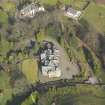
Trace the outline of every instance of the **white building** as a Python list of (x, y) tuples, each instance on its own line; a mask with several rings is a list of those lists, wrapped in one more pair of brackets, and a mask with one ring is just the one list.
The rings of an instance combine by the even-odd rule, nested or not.
[(88, 81), (85, 82), (88, 83), (94, 84), (98, 83), (98, 81), (96, 77), (89, 77)]
[(61, 71), (59, 65), (59, 56), (57, 55), (61, 55), (60, 54), (59, 50), (58, 50), (54, 48), (52, 52), (52, 49), (48, 48), (49, 49), (45, 49), (45, 51), (43, 51), (40, 55), (41, 63), (42, 63), (41, 67), (42, 73), (44, 76), (48, 76), (49, 78), (56, 77), (60, 77), (61, 75)]
[(67, 16), (73, 19), (77, 20), (80, 16), (82, 12), (74, 9), (70, 7), (67, 8), (65, 7), (62, 9), (65, 10), (65, 16)]
[(34, 3), (33, 3), (29, 5), (21, 10), (20, 9), (19, 16), (20, 18), (29, 17), (29, 18), (33, 18), (35, 15), (37, 13), (41, 11), (44, 12), (45, 10), (46, 9), (42, 6), (40, 6)]
[(50, 79), (51, 78), (56, 77), (60, 77), (61, 75), (61, 71), (58, 67), (57, 70), (54, 72), (52, 71), (48, 73)]
[(56, 68), (56, 71), (54, 66), (42, 66), (42, 73), (44, 76), (48, 76), (50, 78), (56, 77), (60, 77), (61, 75), (61, 70), (58, 68)]
[(46, 53), (43, 53), (40, 55), (41, 59), (42, 60), (46, 58)]

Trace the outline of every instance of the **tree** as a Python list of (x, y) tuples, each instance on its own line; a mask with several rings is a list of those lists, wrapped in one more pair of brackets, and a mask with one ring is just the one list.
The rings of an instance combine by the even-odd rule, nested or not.
[(61, 26), (59, 22), (55, 21), (52, 22), (54, 23), (49, 23), (46, 28), (46, 34), (58, 40), (61, 36), (62, 34)]
[(9, 16), (8, 19), (8, 21), (10, 25), (14, 25), (16, 21), (14, 16)]

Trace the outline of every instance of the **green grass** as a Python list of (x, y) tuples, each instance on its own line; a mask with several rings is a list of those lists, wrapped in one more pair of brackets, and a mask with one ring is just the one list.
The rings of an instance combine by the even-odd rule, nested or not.
[(72, 6), (77, 8), (80, 9), (86, 4), (86, 1), (84, 0), (74, 0), (76, 1), (72, 0), (39, 0), (42, 4), (45, 4), (54, 5), (59, 1), (63, 4), (72, 5)]
[(50, 91), (45, 94), (42, 94), (44, 95), (40, 98), (40, 102), (43, 102), (43, 105), (51, 105), (51, 104), (54, 100), (55, 99), (57, 103), (57, 105), (70, 105), (68, 104), (73, 105), (105, 105), (105, 99), (104, 101), (105, 95), (105, 89), (102, 88), (98, 86), (86, 85), (82, 85), (75, 87), (75, 86), (60, 88), (59, 88), (56, 90), (55, 88), (51, 89), (48, 90)]
[(98, 98), (88, 94), (82, 94), (78, 96), (72, 96), (68, 95), (61, 97), (63, 96), (59, 97), (58, 98), (57, 102), (58, 104), (56, 105), (69, 105), (71, 102), (71, 105), (73, 104), (74, 105), (105, 105), (105, 100), (102, 98)]
[(38, 98), (38, 93), (36, 91), (34, 92), (23, 102), (22, 103), (21, 105), (32, 105), (36, 103)]
[(22, 64), (22, 71), (23, 73), (26, 77), (29, 83), (34, 83), (38, 81), (38, 68), (37, 61), (34, 59), (26, 59), (28, 60), (24, 60)]
[(0, 43), (0, 53), (5, 54), (9, 51), (12, 47), (8, 41), (3, 38), (2, 39)]
[(80, 75), (81, 73), (83, 77), (80, 79), (83, 79), (84, 80), (85, 78), (86, 80), (89, 75), (89, 72), (88, 72), (90, 68), (89, 67), (89, 66), (85, 57), (85, 55), (82, 48), (80, 47), (78, 47), (82, 44), (81, 40), (80, 40), (75, 36), (72, 37), (70, 37), (69, 42), (69, 44), (66, 43), (65, 46), (69, 48), (68, 54), (70, 58), (72, 58), (74, 60), (78, 60), (79, 61), (81, 66), (81, 70)]
[(8, 22), (8, 16), (5, 12), (0, 10), (0, 24), (7, 24)]
[(91, 25), (97, 29), (97, 30), (101, 32), (105, 31), (105, 6), (104, 6), (100, 4), (91, 3), (86, 10), (86, 12), (85, 10), (82, 18), (86, 19), (89, 23)]
[(84, 0), (63, 0), (64, 3), (67, 4), (71, 5), (75, 8), (77, 9), (81, 9), (85, 6), (87, 2)]
[(8, 2), (4, 2), (0, 4), (0, 5), (4, 10), (5, 11), (11, 11), (15, 10), (16, 7), (14, 3), (7, 1)]
[(75, 98), (76, 104), (74, 105), (105, 105), (105, 100), (103, 98), (99, 98), (89, 95), (81, 95)]
[(4, 73), (6, 72), (0, 71), (0, 88), (3, 92), (2, 91), (2, 95), (0, 95), (0, 105), (6, 105), (6, 101), (10, 99), (11, 99), (12, 94), (12, 90), (9, 82), (9, 78), (8, 74)]
[(58, 0), (40, 0), (40, 2), (44, 4), (55, 5), (57, 1)]
[(37, 34), (37, 41), (40, 42), (46, 39), (47, 35), (46, 37), (45, 34), (42, 32), (41, 32)]

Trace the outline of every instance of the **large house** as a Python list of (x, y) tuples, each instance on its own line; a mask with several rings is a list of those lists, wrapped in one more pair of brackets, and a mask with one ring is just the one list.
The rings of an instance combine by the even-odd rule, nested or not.
[(41, 64), (41, 70), (43, 75), (49, 77), (49, 78), (54, 77), (60, 77), (61, 76), (61, 72), (59, 64), (59, 54), (60, 54), (59, 50), (55, 48), (55, 46), (51, 43), (47, 43), (49, 42), (45, 43), (45, 48), (41, 50), (40, 56)]
[(20, 10), (18, 15), (19, 15), (20, 18), (29, 17), (29, 18), (33, 18), (35, 15), (37, 13), (42, 11), (43, 13), (45, 10), (45, 8), (44, 7), (34, 3), (31, 4)]
[(65, 7), (63, 8), (65, 15), (66, 16), (67, 16), (73, 19), (77, 20), (80, 16), (82, 12), (74, 9), (71, 7)]

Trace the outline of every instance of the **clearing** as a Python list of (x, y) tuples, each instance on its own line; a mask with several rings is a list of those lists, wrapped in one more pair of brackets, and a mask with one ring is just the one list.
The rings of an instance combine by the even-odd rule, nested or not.
[(82, 18), (87, 20), (89, 23), (91, 25), (96, 28), (99, 32), (104, 32), (105, 30), (105, 6), (98, 4), (92, 3), (87, 7), (86, 12), (85, 10)]
[(87, 1), (83, 0), (38, 0), (43, 4), (56, 5), (58, 1), (60, 1), (62, 5), (63, 4), (71, 5), (76, 8), (81, 9), (87, 4)]
[(8, 22), (8, 16), (5, 12), (0, 10), (0, 24), (7, 24)]
[(38, 73), (37, 75), (38, 71), (38, 67), (37, 60), (33, 59), (26, 59), (28, 60), (24, 60), (22, 64), (22, 71), (24, 75), (25, 75), (27, 79), (30, 83), (34, 83), (38, 81)]
[(4, 2), (0, 4), (0, 8), (1, 7), (5, 10), (3, 11), (8, 11), (6, 12), (10, 11), (14, 11), (16, 7), (17, 6), (13, 3), (8, 1), (6, 2)]

